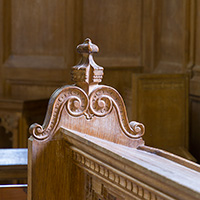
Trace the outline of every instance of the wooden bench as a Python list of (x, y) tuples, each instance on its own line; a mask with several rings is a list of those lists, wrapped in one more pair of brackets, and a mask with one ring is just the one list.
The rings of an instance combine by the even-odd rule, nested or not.
[(44, 125), (34, 124), (29, 128), (32, 135), (29, 139), (28, 180), (28, 200), (53, 200), (57, 199), (62, 200), (66, 199), (85, 200), (124, 200), (141, 199), (156, 200), (167, 199), (196, 200), (200, 199), (200, 166), (192, 162), (162, 150), (149, 147), (145, 145), (142, 137), (145, 131), (144, 125), (134, 121), (129, 123), (127, 118), (125, 106), (122, 98), (114, 88), (100, 84), (103, 74), (103, 68), (97, 65), (93, 60), (92, 53), (98, 52), (98, 47), (87, 38), (85, 42), (77, 47), (78, 52), (82, 54), (82, 59), (79, 64), (72, 68), (72, 75), (75, 85), (63, 87), (54, 92), (50, 99)]
[(23, 200), (27, 199), (27, 184), (11, 184), (14, 182), (20, 181), (27, 182), (27, 168), (28, 150), (26, 149), (0, 149), (0, 199), (5, 200), (9, 200), (13, 199), (18, 200)]
[(3, 200), (26, 200), (27, 198), (27, 184), (22, 185), (16, 184), (18, 185), (0, 185), (0, 199)]
[(27, 180), (27, 166), (28, 154), (28, 150), (26, 149), (22, 149), (18, 148), (20, 149), (0, 149), (0, 181), (16, 180)]

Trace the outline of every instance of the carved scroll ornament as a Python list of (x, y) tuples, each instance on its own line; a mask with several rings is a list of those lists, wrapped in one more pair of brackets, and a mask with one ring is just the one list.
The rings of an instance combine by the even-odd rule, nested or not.
[(72, 68), (72, 77), (76, 85), (70, 86), (65, 86), (55, 91), (50, 99), (48, 108), (45, 120), (42, 126), (38, 124), (33, 124), (30, 128), (30, 133), (37, 139), (42, 140), (47, 138), (51, 136), (58, 127), (58, 124), (62, 115), (63, 109), (70, 115), (74, 117), (78, 117), (84, 115), (86, 120), (90, 120), (94, 117), (105, 117), (111, 113), (114, 108), (117, 114), (118, 121), (123, 133), (130, 138), (136, 139), (141, 137), (144, 133), (144, 128), (143, 124), (134, 121), (129, 124), (125, 107), (123, 100), (119, 93), (115, 89), (111, 87), (97, 84), (101, 82), (103, 74), (103, 68), (99, 66), (95, 63), (93, 59), (92, 54), (98, 51), (98, 47), (90, 42), (92, 40), (86, 39), (84, 43), (78, 46), (78, 52), (82, 54), (82, 59), (79, 64)]

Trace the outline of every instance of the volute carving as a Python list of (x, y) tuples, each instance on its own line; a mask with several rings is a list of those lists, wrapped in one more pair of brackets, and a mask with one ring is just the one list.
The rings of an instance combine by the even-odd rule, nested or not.
[(83, 118), (78, 118), (85, 115), (84, 120), (89, 121), (96, 117), (97, 118), (101, 118), (106, 117), (115, 110), (117, 114), (117, 120), (120, 126), (123, 134), (129, 138), (135, 139), (139, 139), (144, 133), (145, 128), (144, 128), (143, 124), (134, 121), (129, 124), (125, 107), (123, 100), (119, 93), (113, 88), (108, 86), (98, 84), (102, 81), (103, 75), (103, 67), (98, 66), (93, 59), (93, 53), (97, 53), (99, 49), (96, 45), (92, 44), (91, 39), (86, 39), (84, 43), (77, 46), (77, 51), (82, 54), (82, 58), (78, 65), (72, 67), (72, 79), (76, 85), (70, 86), (65, 86), (55, 91), (51, 97), (49, 103), (48, 109), (45, 120), (43, 125), (33, 124), (30, 128), (30, 132), (36, 139), (43, 140), (49, 137), (53, 136), (53, 134), (59, 127), (59, 123), (61, 120), (62, 114), (64, 110), (71, 116), (77, 119), (77, 124), (79, 120), (83, 120)]

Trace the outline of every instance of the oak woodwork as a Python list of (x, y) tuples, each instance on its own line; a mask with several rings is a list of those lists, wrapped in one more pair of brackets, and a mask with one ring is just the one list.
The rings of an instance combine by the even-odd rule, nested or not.
[[(85, 42), (77, 47), (78, 52), (82, 54), (82, 59), (76, 66), (72, 67), (72, 79), (76, 84), (73, 86), (64, 86), (54, 92), (52, 96), (49, 104), (46, 118), (43, 126), (37, 124), (33, 124), (30, 129), (32, 134), (38, 139), (46, 139), (51, 138), (53, 133), (57, 131), (61, 126), (83, 132), (82, 127), (88, 128), (87, 134), (106, 139), (111, 141), (115, 140), (116, 143), (123, 144), (129, 146), (137, 147), (138, 145), (143, 143), (141, 137), (144, 133), (144, 126), (141, 124), (133, 121), (129, 124), (125, 107), (123, 100), (119, 93), (114, 89), (108, 86), (97, 84), (102, 81), (103, 73), (103, 68), (97, 65), (93, 60), (92, 53), (97, 53), (99, 50), (97, 46), (91, 43), (90, 39), (86, 39)], [(113, 117), (120, 123), (115, 125), (115, 129), (114, 129), (108, 125), (113, 123)], [(102, 128), (90, 129), (91, 125), (92, 124)], [(78, 125), (76, 122), (76, 117), (81, 119)], [(131, 138), (136, 142), (131, 142), (127, 138)], [(65, 115), (64, 120), (62, 120), (62, 115)], [(53, 114), (53, 117), (49, 117)]]
[[(84, 38), (89, 37), (96, 41), (99, 45), (100, 49), (104, 49), (96, 57), (96, 61), (106, 67), (133, 67), (142, 66), (141, 48), (142, 40), (142, 18), (140, 17), (142, 14), (142, 5), (143, 1), (137, 0), (127, 0), (125, 3), (123, 0), (111, 1), (101, 0), (97, 2), (90, 0), (83, 0), (82, 17), (82, 37)], [(136, 12), (131, 12), (133, 8)], [(91, 24), (96, 24), (95, 26), (91, 26)]]
[[(35, 93), (35, 98), (47, 98), (54, 90), (65, 82), (68, 75), (67, 71), (67, 67), (69, 64), (73, 64), (73, 52), (68, 50), (68, 45), (73, 46), (73, 31), (73, 2), (62, 0), (58, 2), (55, 0), (39, 2), (33, 2), (29, 1), (25, 2), (19, 1), (16, 2), (11, 0), (1, 0), (2, 9), (1, 16), (1, 20), (0, 24), (2, 28), (1, 40), (3, 43), (1, 46), (1, 65), (3, 84), (3, 95), (10, 97), (31, 98), (33, 93)], [(70, 36), (71, 40), (67, 39)]]
[[(143, 71), (147, 73), (168, 73), (172, 74), (183, 73), (189, 73), (191, 77), (190, 86), (190, 94), (200, 97), (199, 78), (199, 49), (200, 45), (198, 36), (200, 24), (199, 21), (199, 0), (128, 0), (125, 2), (122, 0), (108, 1), (102, 0), (96, 2), (89, 0), (76, 0), (78, 1), (64, 0), (59, 1), (53, 0), (44, 0), (43, 2), (29, 1), (22, 3), (22, 1), (0, 0), (0, 42), (0, 75), (0, 95), (5, 95), (8, 97), (33, 98), (33, 93), (35, 99), (48, 98), (55, 89), (66, 84), (71, 84), (69, 74), (70, 67), (80, 58), (70, 49), (75, 46), (83, 39), (89, 36), (97, 42), (102, 50), (96, 58), (97, 62), (105, 66), (106, 74), (104, 83), (114, 86), (123, 96), (129, 112), (131, 106), (129, 102), (131, 80), (129, 74)], [(113, 74), (112, 80), (108, 74)]]
[(194, 161), (196, 161), (194, 157), (188, 152), (189, 148), (189, 141), (188, 112), (189, 108), (188, 103), (188, 76), (183, 74), (133, 74), (132, 79), (133, 96), (132, 97), (132, 118), (141, 121), (145, 124), (147, 134), (144, 135), (144, 139), (147, 145), (155, 147), (164, 149), (173, 153)]
[(36, 120), (42, 122), (45, 114), (48, 101), (48, 99), (34, 100), (29, 100), (4, 98), (0, 98), (0, 134), (2, 139), (0, 143), (0, 148), (27, 148), (27, 140), (29, 136), (28, 131), (28, 127)]
[(14, 200), (12, 199), (19, 200), (26, 200), (27, 198), (27, 185), (0, 185), (0, 199), (5, 200)]
[(31, 125), (30, 132), (33, 135), (29, 138), (28, 149), (28, 200), (79, 199), (93, 200), (114, 199), (180, 199), (185, 200), (192, 199), (196, 200), (200, 198), (200, 187), (199, 183), (200, 175), (200, 166), (197, 164), (165, 151), (146, 146), (142, 138), (145, 131), (144, 125), (134, 121), (129, 123), (127, 118), (126, 109), (122, 98), (116, 90), (110, 86), (100, 85), (103, 74), (103, 68), (94, 62), (92, 54), (98, 52), (98, 47), (91, 43), (91, 39), (86, 39), (85, 42), (77, 47), (78, 52), (82, 54), (82, 58), (78, 64), (72, 67), (72, 78), (75, 84), (70, 86), (64, 86), (56, 90), (51, 97), (49, 103), (46, 116), (43, 125), (35, 124)]

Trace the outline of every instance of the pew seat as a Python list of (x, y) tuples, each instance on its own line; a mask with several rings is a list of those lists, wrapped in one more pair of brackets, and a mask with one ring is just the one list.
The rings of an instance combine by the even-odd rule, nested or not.
[(27, 200), (27, 184), (22, 184), (24, 185), (0, 185), (0, 199), (3, 200)]
[(27, 198), (27, 184), (14, 184), (12, 183), (23, 182), (27, 183), (27, 168), (28, 150), (26, 149), (0, 149), (0, 200), (26, 200)]
[(0, 149), (0, 181), (1, 181), (22, 180), (27, 181), (27, 166), (28, 154), (28, 150), (26, 149), (22, 149), (18, 148), (20, 149)]

